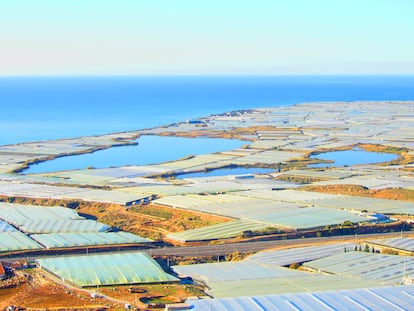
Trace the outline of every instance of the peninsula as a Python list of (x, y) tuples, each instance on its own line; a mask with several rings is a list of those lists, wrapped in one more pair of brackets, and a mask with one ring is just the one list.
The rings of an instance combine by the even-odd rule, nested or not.
[[(414, 241), (411, 237), (414, 219), (414, 102), (322, 102), (298, 104), (294, 106), (233, 111), (153, 128), (104, 135), (0, 146), (0, 261), (5, 272), (0, 285), (0, 307), (110, 309), (133, 308), (160, 308), (176, 303), (185, 303), (179, 307), (204, 311), (208, 302), (219, 308), (221, 298), (289, 294), (296, 294), (295, 299), (304, 299), (299, 293), (335, 290), (341, 302), (344, 291), (357, 291), (366, 288), (385, 288), (407, 282), (407, 272), (414, 268), (410, 255), (414, 252)], [(145, 165), (83, 169), (32, 174), (23, 174), (31, 164), (138, 143), (143, 135), (200, 138), (223, 138), (244, 140), (245, 144), (239, 148)], [(259, 174), (220, 174), (221, 169), (265, 168), (270, 170)], [(392, 288), (396, 298), (403, 290), (414, 292), (402, 285)], [(375, 262), (383, 260), (383, 267), (375, 266), (376, 275), (369, 274)], [(356, 265), (357, 269), (340, 270), (346, 262)], [(375, 161), (367, 160), (374, 152), (377, 157)], [(194, 177), (193, 173), (209, 173)], [(374, 304), (377, 295), (370, 297)]]

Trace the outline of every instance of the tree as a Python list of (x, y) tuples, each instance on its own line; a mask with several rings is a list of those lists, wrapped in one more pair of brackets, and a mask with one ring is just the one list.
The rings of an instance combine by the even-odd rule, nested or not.
[(342, 226), (345, 227), (352, 227), (353, 225), (353, 223), (351, 221), (347, 220), (343, 222)]

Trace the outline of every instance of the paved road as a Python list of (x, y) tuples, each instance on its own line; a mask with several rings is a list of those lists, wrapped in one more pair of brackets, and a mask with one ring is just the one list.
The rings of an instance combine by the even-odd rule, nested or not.
[[(366, 240), (382, 238), (387, 238), (400, 236), (400, 233), (383, 233), (379, 234), (370, 234), (328, 237), (315, 238), (295, 239), (283, 240), (265, 241), (238, 243), (213, 245), (193, 246), (160, 248), (156, 249), (144, 250), (153, 256), (179, 256), (188, 257), (207, 256), (224, 255), (236, 252), (244, 253), (251, 252), (255, 252), (272, 248), (286, 246), (310, 245), (328, 243), (336, 241), (338, 242), (345, 241), (354, 241), (358, 240), (360, 243)], [(410, 233), (404, 233), (404, 236), (414, 235)]]
[[(342, 236), (296, 239), (235, 243), (211, 245), (176, 247), (154, 248), (141, 248), (122, 247), (116, 246), (112, 248), (108, 247), (101, 249), (70, 249), (63, 251), (52, 251), (54, 250), (30, 252), (21, 255), (9, 256), (1, 256), (0, 260), (5, 261), (12, 261), (20, 259), (32, 261), (37, 258), (49, 257), (59, 255), (69, 255), (74, 254), (79, 255), (83, 255), (95, 253), (117, 253), (125, 251), (134, 251), (138, 250), (146, 252), (152, 256), (180, 256), (184, 257), (221, 256), (237, 252), (243, 253), (254, 252), (279, 247), (286, 246), (313, 245), (333, 242), (350, 241), (354, 241), (358, 240), (360, 243), (366, 240), (395, 237), (400, 236), (400, 233), (383, 233), (379, 234), (367, 234)], [(404, 236), (413, 236), (414, 233), (408, 232), (404, 232)]]

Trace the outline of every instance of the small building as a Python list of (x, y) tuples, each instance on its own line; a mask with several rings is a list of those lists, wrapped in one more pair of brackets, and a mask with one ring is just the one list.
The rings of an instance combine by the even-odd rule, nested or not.
[(123, 204), (127, 207), (132, 207), (130, 206), (137, 205), (146, 204), (150, 203), (150, 201), (154, 199), (155, 195), (146, 195), (148, 196), (143, 196), (134, 200), (128, 201), (127, 201)]
[(191, 305), (187, 303), (177, 303), (175, 304), (167, 304), (165, 307), (165, 311), (180, 311), (189, 310), (191, 309)]
[(11, 268), (17, 270), (23, 269), (27, 269), (28, 267), (29, 266), (27, 261), (25, 260), (17, 260), (15, 261), (11, 264)]

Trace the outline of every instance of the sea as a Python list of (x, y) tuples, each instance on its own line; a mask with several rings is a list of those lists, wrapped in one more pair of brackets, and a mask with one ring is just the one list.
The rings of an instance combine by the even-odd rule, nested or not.
[(12, 144), (24, 142), (94, 135), (147, 128), (168, 124), (230, 111), (260, 107), (275, 107), (307, 102), (371, 100), (414, 100), (414, 76), (133, 76), (123, 77), (106, 76), (102, 77), (0, 77), (0, 145)]

